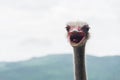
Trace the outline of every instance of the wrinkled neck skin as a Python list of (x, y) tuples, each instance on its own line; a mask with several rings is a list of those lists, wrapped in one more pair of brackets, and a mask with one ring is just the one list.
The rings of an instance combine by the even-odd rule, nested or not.
[(84, 45), (77, 47), (73, 47), (74, 51), (74, 57), (75, 71), (75, 80), (87, 80), (86, 75), (85, 62), (85, 45)]

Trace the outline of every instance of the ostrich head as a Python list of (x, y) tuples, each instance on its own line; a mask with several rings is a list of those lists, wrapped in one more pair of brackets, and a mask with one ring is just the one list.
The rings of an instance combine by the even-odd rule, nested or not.
[(89, 32), (89, 27), (87, 23), (83, 22), (69, 22), (66, 27), (67, 32), (67, 36), (69, 41), (71, 45), (71, 46), (76, 47), (85, 45), (85, 44), (89, 37), (89, 33), (88, 30)]

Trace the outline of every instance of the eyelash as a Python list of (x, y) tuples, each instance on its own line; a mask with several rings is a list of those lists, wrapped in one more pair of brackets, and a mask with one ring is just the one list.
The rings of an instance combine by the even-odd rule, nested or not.
[(66, 29), (69, 33), (70, 27), (71, 26), (68, 26), (67, 25)]
[(90, 28), (86, 25), (82, 27), (82, 31), (83, 30), (87, 32), (89, 29)]

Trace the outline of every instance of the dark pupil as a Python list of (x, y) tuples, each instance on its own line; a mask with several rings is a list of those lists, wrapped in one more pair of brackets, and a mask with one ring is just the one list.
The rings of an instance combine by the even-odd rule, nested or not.
[(88, 32), (89, 30), (89, 29), (88, 25), (86, 25), (82, 27), (82, 29), (84, 32)]
[(70, 30), (70, 26), (67, 26), (66, 29), (68, 32)]

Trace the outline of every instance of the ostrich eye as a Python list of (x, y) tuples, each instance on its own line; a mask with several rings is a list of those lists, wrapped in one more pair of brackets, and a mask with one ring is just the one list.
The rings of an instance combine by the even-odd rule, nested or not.
[(66, 29), (67, 31), (68, 32), (69, 32), (70, 28), (71, 27), (67, 25)]
[(89, 26), (88, 25), (84, 25), (82, 28), (82, 29), (84, 32), (88, 32), (89, 30)]

